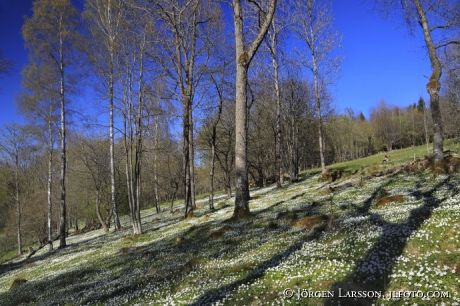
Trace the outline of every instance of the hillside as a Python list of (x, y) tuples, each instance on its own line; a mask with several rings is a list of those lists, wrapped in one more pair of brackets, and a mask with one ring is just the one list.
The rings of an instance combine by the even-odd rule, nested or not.
[[(182, 207), (178, 205), (180, 212), (171, 215), (166, 210), (157, 215), (153, 208), (142, 212), (144, 235), (132, 236), (128, 218), (122, 219), (124, 231), (105, 233), (101, 230), (68, 237), (68, 248), (49, 253), (42, 249), (26, 261), (24, 257), (0, 266), (0, 305), (276, 305), (413, 305), (459, 305), (460, 263), (460, 213), (459, 174), (420, 168), (419, 163), (404, 168), (400, 165), (411, 162), (412, 150), (404, 154), (394, 153), (389, 163), (381, 166), (382, 155), (357, 162), (332, 166), (337, 172), (334, 183), (324, 180), (318, 172), (304, 173), (300, 182), (292, 184), (287, 182), (281, 190), (275, 190), (273, 186), (251, 191), (250, 207), (254, 216), (242, 221), (229, 221), (233, 211), (233, 199), (222, 198), (214, 211), (209, 211), (205, 202), (200, 202), (193, 219), (183, 220)], [(27, 280), (10, 291), (14, 280)]]

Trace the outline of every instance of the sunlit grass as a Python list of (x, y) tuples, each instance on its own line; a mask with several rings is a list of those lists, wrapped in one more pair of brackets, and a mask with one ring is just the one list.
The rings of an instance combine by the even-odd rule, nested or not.
[[(440, 291), (450, 293), (450, 298), (426, 298), (362, 300), (360, 305), (413, 305), (457, 305), (460, 301), (458, 294), (460, 271), (460, 215), (459, 174), (433, 176), (429, 170), (421, 172), (369, 179), (362, 184), (331, 192), (328, 188), (330, 183), (318, 181), (320, 174), (303, 173), (303, 181), (294, 184), (286, 183), (281, 190), (275, 190), (274, 186), (252, 190), (250, 204), (253, 217), (239, 221), (229, 221), (233, 211), (233, 199), (222, 198), (214, 211), (208, 211), (206, 196), (199, 204), (193, 219), (184, 220), (181, 213), (171, 214), (166, 210), (156, 214), (153, 207), (142, 212), (144, 235), (132, 235), (128, 216), (121, 217), (124, 231), (105, 233), (101, 230), (69, 237), (67, 248), (49, 253), (44, 248), (26, 262), (23, 256), (8, 267), (0, 267), (0, 305), (163, 305), (321, 305), (327, 302), (337, 304), (337, 297), (334, 301), (323, 298), (297, 296), (306, 290), (331, 292), (337, 289), (397, 291)], [(352, 173), (373, 165), (373, 160), (343, 164)], [(404, 163), (411, 159), (412, 151), (408, 150), (390, 158), (396, 163)], [(26, 279), (26, 283), (8, 293), (14, 280), (19, 278)], [(389, 201), (377, 208), (378, 201), (389, 197), (402, 197), (402, 201)], [(311, 227), (305, 223), (309, 217), (320, 222)], [(340, 305), (348, 305), (359, 301), (344, 299)], [(293, 290), (293, 296), (289, 298), (284, 293), (287, 288)], [(335, 218), (332, 227), (327, 222), (332, 214)], [(176, 207), (183, 211), (183, 203), (178, 202)]]

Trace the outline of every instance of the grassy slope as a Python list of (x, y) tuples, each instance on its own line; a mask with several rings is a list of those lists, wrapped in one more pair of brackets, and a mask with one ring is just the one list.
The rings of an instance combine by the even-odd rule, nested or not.
[[(345, 174), (338, 183), (319, 182), (316, 172), (304, 173), (302, 182), (287, 185), (280, 191), (271, 187), (252, 191), (251, 209), (254, 214), (252, 218), (237, 222), (227, 221), (233, 212), (232, 199), (221, 200), (215, 211), (209, 211), (205, 202), (196, 209), (194, 220), (182, 220), (182, 213), (171, 215), (166, 211), (156, 215), (153, 209), (142, 212), (145, 235), (132, 236), (127, 217), (123, 221), (126, 230), (116, 233), (106, 233), (100, 231), (69, 237), (67, 248), (49, 253), (43, 250), (27, 261), (19, 260), (8, 266), (0, 265), (0, 305), (28, 304), (33, 305), (210, 305), (259, 305), (296, 304), (300, 305), (337, 304), (339, 291), (341, 295), (355, 291), (378, 291), (387, 294), (392, 291), (439, 291), (449, 293), (449, 298), (430, 298), (413, 297), (407, 300), (365, 299), (340, 299), (341, 305), (403, 305), (407, 302), (422, 305), (458, 305), (460, 298), (458, 294), (460, 267), (460, 213), (459, 174), (433, 175), (430, 171), (375, 178), (349, 188), (331, 193), (328, 187), (340, 185), (362, 174), (385, 169), (412, 160), (414, 150), (419, 150), (418, 157), (423, 155), (423, 147), (392, 152), (389, 165), (380, 168), (383, 155), (333, 166), (343, 170)], [(325, 290), (334, 292), (335, 298), (301, 297), (308, 294), (307, 290), (314, 291)], [(385, 206), (377, 208), (376, 203), (387, 196), (398, 196), (403, 202), (388, 202)], [(20, 278), (29, 281), (8, 293), (12, 282)], [(335, 222), (326, 221), (333, 214)]]

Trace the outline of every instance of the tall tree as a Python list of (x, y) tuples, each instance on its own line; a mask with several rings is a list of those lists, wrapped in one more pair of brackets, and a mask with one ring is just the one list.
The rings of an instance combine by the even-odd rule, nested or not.
[(281, 108), (281, 95), (279, 71), (280, 67), (280, 52), (279, 48), (283, 45), (282, 41), (283, 33), (288, 28), (290, 20), (290, 8), (287, 4), (287, 2), (283, 2), (279, 6), (269, 28), (266, 39), (266, 44), (271, 58), (273, 71), (273, 81), (276, 103), (275, 153), (275, 170), (276, 184), (277, 188), (282, 188), (283, 178), (281, 148), (282, 137)]
[(53, 171), (53, 155), (54, 149), (59, 107), (59, 97), (55, 82), (52, 81), (57, 78), (56, 71), (45, 65), (41, 66), (32, 63), (25, 67), (22, 74), (22, 85), (24, 92), (20, 95), (16, 101), (17, 106), (21, 114), (36, 127), (37, 137), (40, 141), (46, 143), (48, 156), (47, 198), (48, 214), (47, 223), (49, 250), (53, 251), (52, 234), (52, 193)]
[(61, 156), (60, 185), (61, 189), (60, 206), (61, 213), (60, 218), (60, 243), (59, 248), (66, 248), (66, 188), (65, 184), (66, 170), (66, 104), (72, 78), (70, 71), (75, 59), (74, 57), (78, 44), (78, 35), (76, 30), (78, 26), (78, 13), (69, 0), (36, 0), (33, 5), (33, 16), (30, 18), (26, 18), (22, 31), (26, 46), (29, 50), (30, 61), (39, 64), (37, 65), (46, 64), (57, 72), (58, 77), (56, 79), (60, 103), (60, 144)]
[(443, 160), (443, 134), (442, 117), (440, 107), (439, 95), (441, 87), (442, 66), (438, 52), (450, 45), (455, 44), (460, 44), (460, 40), (456, 39), (460, 28), (460, 20), (459, 16), (460, 4), (458, 1), (443, 0), (406, 0), (402, 1), (396, 0), (376, 0), (385, 13), (394, 15), (394, 12), (401, 13), (412, 33), (414, 26), (418, 26), (422, 30), (423, 36), (432, 68), (432, 73), (426, 88), (430, 98), (430, 103), (433, 125), (433, 150), (435, 162)]
[(250, 64), (265, 36), (271, 23), (276, 10), (277, 0), (270, 0), (267, 7), (261, 7), (256, 0), (249, 1), (249, 5), (255, 5), (261, 18), (259, 23), (253, 26), (259, 29), (248, 46), (245, 42), (248, 38), (243, 30), (244, 24), (243, 8), (241, 0), (232, 0), (235, 37), (236, 67), (236, 82), (235, 87), (236, 103), (235, 114), (236, 134), (235, 153), (236, 157), (235, 170), (235, 204), (233, 217), (237, 219), (250, 215), (249, 202), (249, 189), (248, 178), (247, 155), (247, 94), (248, 72)]
[(4, 128), (0, 132), (0, 151), (4, 156), (8, 164), (12, 165), (14, 192), (13, 198), (15, 202), (16, 214), (16, 225), (18, 254), (22, 254), (22, 234), (21, 230), (22, 228), (21, 224), (22, 218), (22, 208), (20, 196), (20, 176), (24, 173), (25, 153), (29, 150), (28, 146), (30, 145), (27, 133), (24, 128), (15, 123), (10, 124), (5, 124)]
[(214, 109), (209, 112), (213, 115), (207, 117), (205, 125), (202, 129), (209, 129), (204, 133), (208, 134), (205, 137), (209, 146), (211, 149), (210, 158), (211, 160), (209, 182), (209, 208), (214, 210), (214, 193), (215, 163), (217, 154), (216, 149), (218, 133), (218, 127), (220, 123), (225, 102), (228, 102), (228, 96), (230, 95), (232, 83), (230, 79), (233, 71), (232, 66), (232, 60), (230, 52), (232, 52), (231, 48), (227, 48), (227, 46), (218, 49), (214, 64), (209, 75), (212, 86), (212, 95), (209, 99), (213, 101), (217, 100), (217, 106), (210, 106)]
[(87, 0), (85, 3), (85, 10), (84, 15), (92, 36), (92, 40), (89, 57), (102, 84), (105, 89), (105, 97), (109, 102), (109, 126), (110, 148), (111, 189), (111, 197), (115, 231), (120, 230), (121, 227), (117, 211), (116, 194), (114, 154), (115, 137), (114, 132), (114, 100), (115, 98), (116, 60), (119, 50), (118, 46), (121, 33), (124, 29), (123, 22), (126, 17), (125, 1), (119, 0)]
[(125, 153), (125, 170), (131, 221), (134, 234), (142, 234), (141, 214), (142, 176), (142, 162), (143, 158), (146, 129), (146, 108), (148, 97), (147, 93), (153, 90), (151, 86), (147, 83), (148, 79), (151, 75), (148, 74), (149, 62), (148, 52), (153, 50), (151, 39), (155, 24), (150, 22), (148, 17), (145, 11), (137, 10), (131, 8), (129, 12), (126, 35), (122, 35), (121, 49), (122, 47), (120, 60), (122, 72), (121, 82), (123, 93), (122, 102), (123, 122)]
[(182, 121), (183, 161), (185, 180), (185, 217), (193, 216), (193, 207), (195, 206), (194, 159), (193, 111), (195, 96), (197, 92), (197, 87), (206, 71), (206, 67), (210, 57), (211, 46), (217, 43), (217, 39), (211, 37), (219, 33), (221, 13), (219, 5), (211, 1), (197, 0), (181, 1), (164, 0), (160, 1), (152, 1), (146, 8), (154, 14), (160, 23), (159, 39), (163, 52), (159, 52), (158, 62), (163, 68), (171, 83), (170, 89), (174, 99), (180, 102), (182, 106)]
[(324, 95), (327, 91), (327, 86), (334, 82), (337, 76), (340, 63), (342, 59), (339, 55), (333, 55), (340, 46), (342, 38), (338, 31), (333, 30), (333, 16), (331, 10), (331, 4), (322, 0), (297, 0), (295, 5), (296, 9), (296, 21), (294, 31), (299, 39), (307, 46), (304, 52), (300, 51), (299, 54), (302, 64), (310, 70), (313, 75), (314, 81), (314, 88), (318, 126), (319, 147), (321, 166), (323, 173), (327, 172), (326, 166), (324, 144), (324, 138), (322, 124), (322, 103), (324, 103)]

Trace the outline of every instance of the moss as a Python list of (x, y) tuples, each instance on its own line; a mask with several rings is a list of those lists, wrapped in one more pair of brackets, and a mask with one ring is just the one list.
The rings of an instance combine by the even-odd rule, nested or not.
[(439, 92), (441, 85), (439, 81), (441, 73), (436, 71), (433, 71), (432, 76), (431, 74), (430, 80), (426, 87), (428, 92), (431, 94), (435, 92)]
[(249, 57), (247, 53), (248, 52), (243, 52), (245, 53), (242, 53), (238, 59), (238, 63), (241, 65), (245, 66), (248, 65), (249, 61)]

